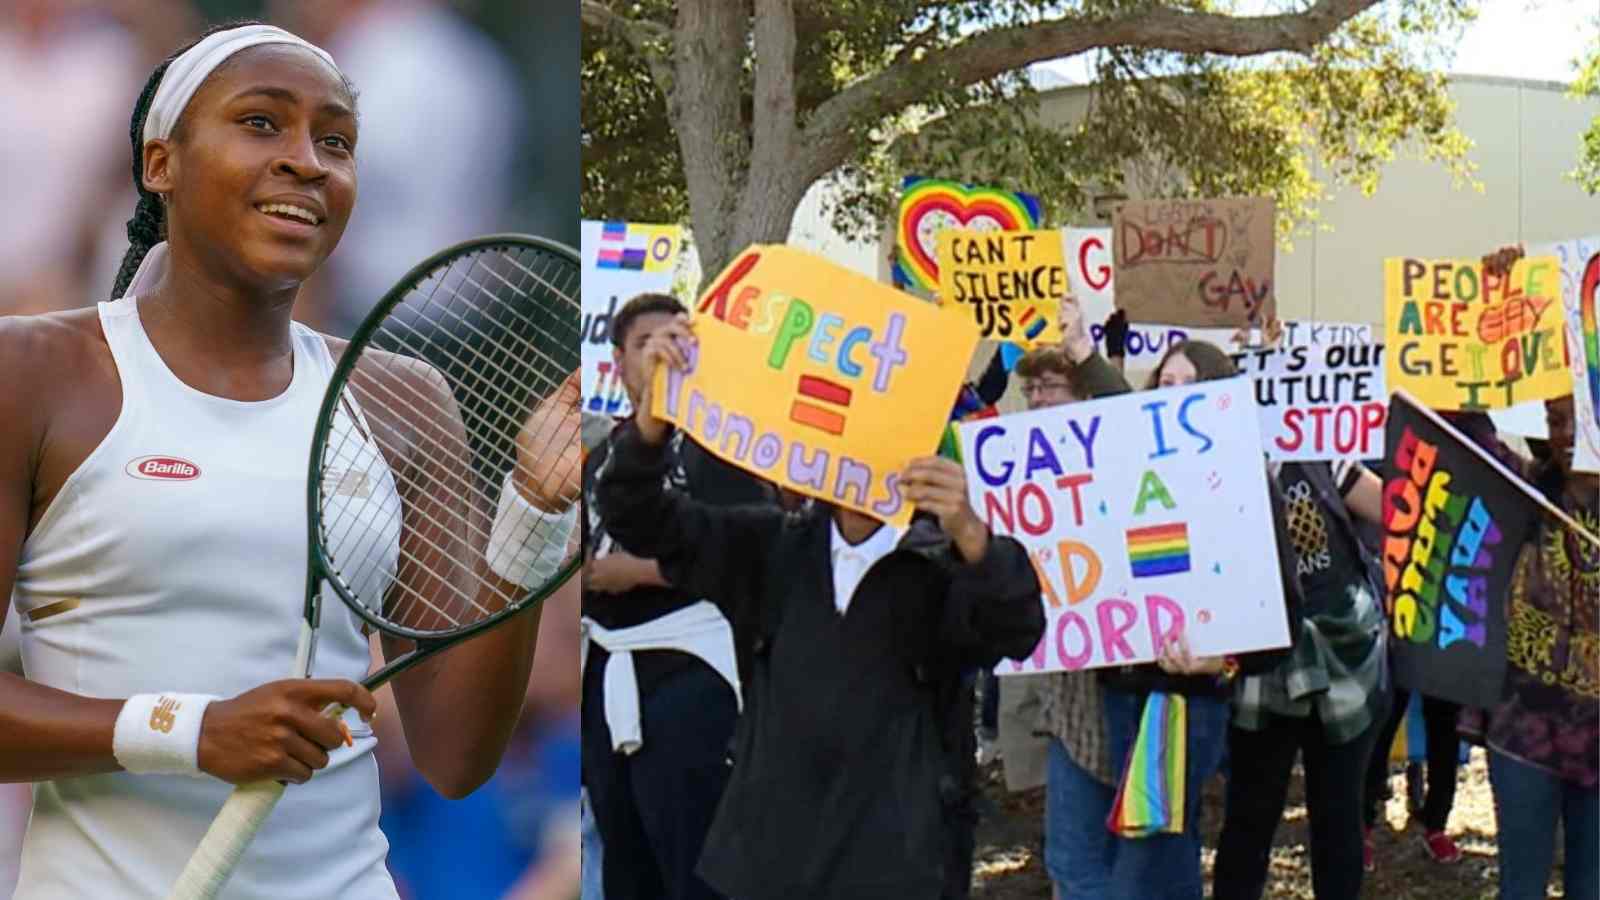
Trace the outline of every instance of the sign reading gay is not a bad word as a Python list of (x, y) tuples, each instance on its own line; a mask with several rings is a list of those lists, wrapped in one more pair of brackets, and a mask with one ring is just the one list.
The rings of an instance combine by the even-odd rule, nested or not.
[(674, 423), (717, 457), (792, 490), (899, 525), (909, 522), (911, 511), (898, 486), (898, 474), (912, 458), (934, 453), (979, 337), (964, 319), (804, 252), (781, 246), (756, 245), (745, 250), (716, 278), (695, 305), (694, 326), (698, 343), (686, 372), (661, 367), (654, 376), (652, 412)]
[(1061, 232), (1054, 230), (1007, 232), (949, 229), (938, 235), (940, 301), (969, 311), (982, 338), (1011, 341), (1025, 347), (1060, 342), (1058, 322), (1059, 300), (1069, 291)]
[(1385, 264), (1387, 375), (1391, 389), (1404, 389), (1430, 408), (1446, 410), (1489, 410), (1562, 396), (1572, 391), (1565, 345), (1559, 264), (1553, 256), (1520, 259), (1505, 277), (1485, 272), (1481, 261), (1403, 258), (1389, 258)]
[(1383, 345), (1332, 345), (1243, 351), (1231, 355), (1237, 366), (1255, 380), (1255, 396), (1259, 411), (1264, 448), (1269, 458), (1290, 461), (1346, 459), (1359, 461), (1383, 456), (1388, 394), (1382, 360)]
[(960, 424), (960, 442), (972, 506), (995, 533), (1012, 535), (1027, 547), (1042, 586), (1047, 628), (1032, 657), (1019, 663), (1003, 662), (995, 670), (1002, 675), (1081, 669), (1152, 661), (1159, 644), (1182, 632), (1197, 655), (1212, 655), (1285, 646), (1289, 643), (1277, 554), (1269, 551), (1274, 532), (1251, 381), (1235, 378), (1066, 405)]
[(679, 226), (584, 220), (581, 224), (581, 242), (582, 344), (580, 350), (583, 408), (587, 412), (624, 417), (632, 411), (612, 356), (612, 330), (619, 307), (637, 293), (670, 291), (682, 242), (682, 231)]
[(1382, 553), (1397, 680), (1402, 686), (1464, 705), (1492, 708), (1501, 698), (1506, 661), (1507, 636), (1505, 606), (1520, 546), (1537, 513), (1533, 500), (1498, 467), (1489, 463), (1454, 430), (1404, 392), (1395, 392), (1389, 412), (1383, 512), (1386, 533)]
[(909, 175), (904, 179), (896, 226), (896, 260), (892, 270), (894, 286), (930, 299), (940, 287), (938, 240), (940, 234), (947, 229), (964, 229), (980, 231), (1024, 231), (1039, 228), (1041, 208), (1036, 197), (1026, 193)]
[(1275, 253), (1275, 202), (1269, 198), (1222, 198), (1197, 200), (1146, 200), (1125, 202), (1113, 216), (1113, 243), (1117, 306), (1127, 312), (1130, 321), (1208, 327), (1240, 326), (1255, 317), (1264, 322), (1275, 314), (1274, 275)]

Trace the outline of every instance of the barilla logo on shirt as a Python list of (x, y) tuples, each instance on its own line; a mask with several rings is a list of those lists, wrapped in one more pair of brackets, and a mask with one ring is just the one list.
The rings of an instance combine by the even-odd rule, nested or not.
[(160, 456), (144, 456), (136, 459), (127, 464), (125, 471), (132, 477), (155, 480), (189, 481), (199, 477), (200, 469), (195, 464), (179, 458)]

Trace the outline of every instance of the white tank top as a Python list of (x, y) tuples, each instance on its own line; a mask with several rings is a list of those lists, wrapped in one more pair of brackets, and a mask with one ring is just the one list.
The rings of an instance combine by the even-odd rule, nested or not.
[[(100, 319), (120, 377), (123, 407), (110, 433), (68, 479), (22, 548), (13, 598), (28, 679), (80, 695), (110, 699), (163, 690), (231, 696), (291, 675), (303, 610), (306, 562), (306, 472), (312, 431), (334, 365), (323, 338), (297, 323), (293, 325), (293, 377), (287, 390), (269, 401), (239, 402), (202, 393), (178, 380), (145, 335), (133, 297), (99, 305)], [(118, 773), (37, 783), (16, 899), (164, 897), (232, 788), (218, 779)], [(398, 896), (384, 864), (388, 845), (378, 828), (379, 787), (372, 732), (353, 713), (347, 716), (356, 746), (334, 750), (329, 765), (305, 785), (291, 785), (228, 882), (224, 898), (331, 898), (373, 900)], [(360, 680), (369, 667), (369, 650), (357, 618), (327, 590), (312, 675)], [(393, 493), (393, 478), (385, 469), (374, 484)]]

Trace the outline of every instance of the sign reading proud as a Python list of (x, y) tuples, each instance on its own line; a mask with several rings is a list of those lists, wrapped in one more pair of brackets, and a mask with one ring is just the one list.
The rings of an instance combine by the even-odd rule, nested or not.
[(951, 229), (939, 234), (939, 295), (942, 302), (969, 310), (982, 338), (1011, 341), (1026, 347), (1060, 341), (1057, 319), (1060, 299), (1069, 291), (1061, 232), (1054, 230), (1010, 232)]
[(1389, 412), (1383, 512), (1386, 533), (1382, 554), (1397, 680), (1402, 686), (1467, 706), (1494, 707), (1502, 697), (1507, 648), (1505, 606), (1522, 541), (1528, 535), (1537, 511), (1532, 498), (1453, 429), (1401, 390), (1393, 395)]
[(743, 251), (714, 281), (695, 306), (694, 327), (698, 343), (687, 372), (661, 368), (655, 373), (652, 412), (676, 424), (711, 453), (742, 469), (795, 491), (899, 525), (908, 523), (912, 511), (898, 487), (898, 474), (913, 457), (934, 454), (979, 336), (964, 319), (815, 256), (783, 246), (755, 245)]
[(1195, 655), (1214, 655), (1286, 646), (1289, 642), (1277, 553), (1270, 552), (1274, 529), (1251, 381), (1237, 378), (1082, 402), (960, 424), (960, 443), (972, 507), (996, 534), (1012, 535), (1028, 549), (1043, 589), (1047, 628), (1031, 659), (997, 666), (998, 674), (1047, 672), (1149, 662), (1164, 641), (1184, 633)]
[(1559, 265), (1554, 257), (1540, 256), (1518, 260), (1507, 277), (1491, 275), (1479, 261), (1402, 258), (1389, 258), (1385, 264), (1387, 373), (1390, 389), (1404, 389), (1433, 410), (1490, 410), (1562, 396), (1573, 390), (1565, 344)]

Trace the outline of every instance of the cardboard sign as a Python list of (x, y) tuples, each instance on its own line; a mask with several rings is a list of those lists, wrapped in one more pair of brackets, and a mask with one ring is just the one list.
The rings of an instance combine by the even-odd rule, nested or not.
[(1184, 632), (1194, 654), (1212, 655), (1285, 646), (1289, 642), (1259, 430), (1249, 379), (1237, 378), (1106, 398), (964, 423), (958, 428), (971, 505), (994, 533), (1012, 535), (1028, 548), (1042, 585), (1048, 627), (1030, 660), (1001, 663), (996, 670), (1001, 675), (1080, 669), (1151, 661), (1163, 640)]
[(1382, 554), (1396, 678), (1400, 686), (1468, 706), (1493, 707), (1503, 692), (1507, 640), (1505, 607), (1520, 547), (1538, 511), (1532, 498), (1499, 467), (1491, 464), (1462, 436), (1404, 392), (1394, 394), (1389, 411), (1383, 511), (1385, 534)]
[(1348, 459), (1357, 461), (1377, 458), (1383, 454), (1388, 395), (1382, 361), (1383, 345), (1337, 345), (1322, 347), (1297, 347), (1236, 352), (1231, 356), (1240, 370), (1254, 379), (1264, 448), (1269, 458), (1288, 461)]
[(1264, 198), (1229, 198), (1201, 200), (1147, 200), (1125, 202), (1112, 218), (1118, 306), (1127, 311), (1130, 321), (1208, 327), (1241, 326), (1256, 316), (1261, 322), (1274, 315), (1275, 202)]
[(1489, 410), (1561, 396), (1572, 391), (1564, 335), (1559, 264), (1553, 256), (1520, 259), (1505, 278), (1486, 274), (1480, 261), (1390, 258), (1385, 263), (1387, 373), (1390, 389), (1404, 389), (1435, 410)]
[(938, 236), (940, 303), (967, 310), (984, 339), (1007, 340), (1029, 349), (1041, 344), (1059, 344), (1059, 300), (1069, 292), (1061, 236), (1057, 230), (1006, 232), (948, 229)]
[(903, 526), (912, 514), (898, 487), (898, 474), (912, 458), (934, 454), (979, 337), (967, 320), (807, 253), (787, 247), (758, 245), (746, 249), (717, 277), (695, 305), (694, 322), (698, 344), (687, 372), (660, 367), (654, 377), (652, 412), (676, 424), (711, 453), (755, 475), (804, 494)]
[(581, 224), (581, 359), (583, 412), (621, 417), (631, 414), (631, 407), (612, 357), (611, 328), (619, 308), (635, 295), (649, 292), (670, 293), (682, 243), (682, 229), (677, 226), (584, 220)]
[(904, 180), (896, 227), (896, 261), (892, 271), (894, 286), (931, 299), (939, 289), (938, 237), (945, 229), (958, 228), (980, 231), (1024, 231), (1038, 228), (1041, 220), (1039, 201), (1032, 195), (995, 188), (977, 187), (917, 176), (908, 176)]

